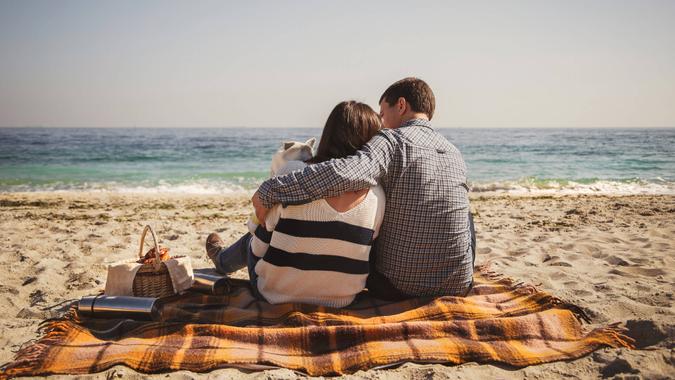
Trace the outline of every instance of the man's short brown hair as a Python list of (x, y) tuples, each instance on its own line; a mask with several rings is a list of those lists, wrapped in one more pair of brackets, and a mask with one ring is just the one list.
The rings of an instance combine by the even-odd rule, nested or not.
[(409, 77), (398, 81), (388, 87), (380, 98), (379, 103), (385, 100), (390, 106), (395, 104), (400, 97), (404, 98), (414, 112), (423, 113), (431, 120), (433, 116), (435, 108), (435, 98), (433, 92), (426, 82), (418, 78), (413, 77)]

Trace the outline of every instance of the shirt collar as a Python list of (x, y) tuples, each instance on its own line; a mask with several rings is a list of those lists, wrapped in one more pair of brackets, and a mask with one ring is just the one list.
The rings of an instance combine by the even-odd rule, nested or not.
[(433, 129), (429, 120), (423, 119), (418, 119), (412, 119), (405, 122), (398, 127), (401, 128), (412, 126), (418, 126), (427, 127), (431, 129)]

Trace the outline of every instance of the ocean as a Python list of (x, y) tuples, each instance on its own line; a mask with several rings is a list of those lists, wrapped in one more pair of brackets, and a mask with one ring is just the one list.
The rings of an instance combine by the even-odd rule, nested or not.
[[(249, 193), (268, 177), (271, 156), (285, 140), (304, 141), (311, 137), (320, 138), (321, 128), (226, 128), (218, 129), (188, 128), (0, 128), (0, 192), (68, 191), (165, 192), (213, 194)], [(468, 167), (468, 180), (473, 193), (553, 194), (599, 193), (606, 194), (675, 194), (675, 129), (437, 129), (461, 150)]]

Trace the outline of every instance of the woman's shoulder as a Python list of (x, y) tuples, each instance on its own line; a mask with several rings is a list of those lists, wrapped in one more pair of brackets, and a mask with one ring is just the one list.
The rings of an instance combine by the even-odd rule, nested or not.
[(347, 218), (362, 218), (367, 216), (363, 212), (370, 215), (371, 210), (377, 210), (379, 215), (385, 204), (385, 194), (383, 188), (378, 185), (369, 188), (367, 193), (362, 196), (360, 200), (353, 199), (353, 194), (347, 197), (343, 194), (342, 196), (334, 197), (337, 203), (333, 204), (327, 199), (320, 199), (300, 205), (289, 205), (281, 209), (282, 217), (298, 219), (314, 220), (319, 221), (324, 220), (324, 221)]
[(386, 196), (383, 188), (379, 185), (370, 187), (368, 197), (366, 197), (370, 199), (370, 207), (375, 208), (384, 208), (386, 201)]
[(375, 227), (376, 231), (378, 230), (384, 217), (384, 212), (386, 204), (386, 196), (383, 188), (380, 185), (371, 187), (370, 192), (372, 194), (374, 201), (372, 206), (375, 211)]
[(374, 197), (375, 197), (379, 200), (377, 201), (383, 201), (384, 203), (386, 196), (383, 188), (380, 184), (375, 186), (370, 187), (370, 191)]

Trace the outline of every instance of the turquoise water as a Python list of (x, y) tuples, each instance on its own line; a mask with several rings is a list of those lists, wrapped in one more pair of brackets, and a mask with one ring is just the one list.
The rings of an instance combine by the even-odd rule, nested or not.
[[(321, 129), (242, 128), (238, 129), (153, 129), (1, 128), (0, 133), (0, 192), (78, 190), (211, 193), (228, 193), (253, 190), (268, 175), (271, 156), (283, 140), (300, 140), (320, 136)], [(572, 192), (641, 193), (675, 193), (675, 129), (438, 129), (462, 151), (469, 169), (469, 181), (474, 192)]]

